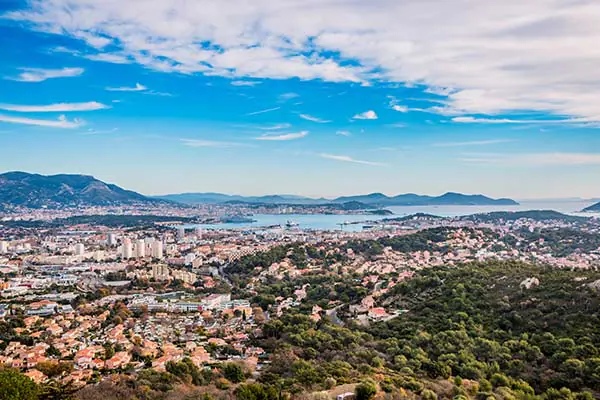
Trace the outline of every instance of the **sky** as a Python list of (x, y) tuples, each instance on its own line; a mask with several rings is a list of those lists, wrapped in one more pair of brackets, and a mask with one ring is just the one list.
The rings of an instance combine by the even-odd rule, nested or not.
[(369, 192), (439, 194), (449, 191), (517, 198), (600, 197), (600, 3), (595, 0), (562, 1), (558, 0), (231, 0), (5, 0), (0, 2), (0, 171), (19, 170), (44, 174), (82, 173), (146, 194), (201, 192), (258, 195), (278, 193), (328, 197)]

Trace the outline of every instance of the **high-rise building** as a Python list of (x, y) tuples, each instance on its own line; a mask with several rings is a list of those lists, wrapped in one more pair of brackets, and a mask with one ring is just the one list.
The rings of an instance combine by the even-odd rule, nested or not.
[(158, 240), (155, 240), (152, 244), (152, 256), (153, 258), (162, 259), (163, 257), (163, 245), (162, 241)]
[(184, 241), (185, 239), (185, 228), (182, 226), (181, 226), (177, 228), (177, 240), (180, 241)]
[(107, 244), (110, 246), (115, 246), (117, 243), (117, 239), (115, 234), (113, 233), (108, 233), (107, 238)]
[(132, 239), (126, 238), (123, 239), (122, 250), (122, 257), (123, 259), (127, 259), (132, 258), (133, 254), (133, 248), (131, 240)]
[(203, 231), (201, 227), (197, 227), (195, 230), (196, 238), (199, 240), (201, 240), (203, 236)]
[(79, 243), (75, 245), (74, 250), (74, 254), (77, 256), (83, 256), (85, 252), (85, 246), (81, 243)]
[(146, 248), (144, 240), (140, 239), (136, 241), (135, 249), (136, 255), (136, 257), (140, 258), (144, 258), (146, 254)]
[(8, 249), (9, 247), (8, 242), (4, 241), (0, 241), (0, 254), (3, 254), (8, 253)]

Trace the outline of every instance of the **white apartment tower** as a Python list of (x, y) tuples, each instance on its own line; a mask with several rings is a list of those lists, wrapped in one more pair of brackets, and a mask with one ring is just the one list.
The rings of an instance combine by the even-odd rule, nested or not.
[(123, 238), (122, 251), (122, 258), (124, 259), (128, 259), (133, 257), (133, 248), (132, 244), (131, 239), (127, 238)]
[(85, 246), (81, 243), (79, 243), (75, 245), (74, 250), (74, 254), (77, 256), (83, 256), (85, 252)]
[(146, 254), (146, 248), (144, 240), (140, 239), (136, 241), (135, 249), (136, 255), (136, 257), (140, 258), (144, 258)]
[(163, 245), (162, 241), (158, 240), (155, 240), (152, 244), (152, 256), (153, 258), (162, 259), (163, 257)]
[(108, 233), (107, 238), (107, 245), (111, 246), (115, 246), (117, 243), (117, 239), (115, 234), (113, 233)]

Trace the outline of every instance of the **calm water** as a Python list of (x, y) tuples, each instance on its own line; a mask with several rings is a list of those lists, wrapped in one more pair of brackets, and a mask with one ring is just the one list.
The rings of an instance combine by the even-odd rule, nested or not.
[[(324, 230), (340, 230), (340, 224), (347, 222), (359, 222), (354, 224), (343, 225), (341, 228), (345, 231), (362, 231), (363, 222), (390, 218), (394, 216), (354, 215), (334, 215), (264, 214), (256, 214), (252, 217), (257, 222), (249, 223), (211, 224), (188, 225), (187, 228), (198, 227), (205, 229), (234, 229), (255, 228), (278, 225), (284, 226), (287, 221), (293, 221), (301, 229)], [(580, 210), (593, 204), (593, 202), (571, 201), (537, 202), (533, 201), (522, 201), (520, 205), (514, 206), (397, 206), (388, 208), (397, 216), (403, 216), (418, 213), (424, 213), (442, 216), (458, 216), (499, 211), (555, 210), (567, 214), (579, 215)], [(580, 215), (593, 215), (600, 216), (600, 214), (586, 214)]]

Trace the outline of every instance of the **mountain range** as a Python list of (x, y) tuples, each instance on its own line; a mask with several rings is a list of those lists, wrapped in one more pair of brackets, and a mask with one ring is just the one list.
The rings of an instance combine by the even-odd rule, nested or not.
[(39, 208), (43, 207), (54, 208), (68, 206), (93, 206), (139, 204), (150, 204), (164, 202), (160, 200), (147, 197), (139, 193), (127, 190), (115, 185), (103, 182), (91, 176), (74, 174), (42, 175), (23, 172), (7, 172), (0, 175), (0, 204), (33, 208)]
[(339, 197), (334, 199), (314, 198), (292, 195), (242, 196), (217, 193), (188, 193), (149, 197), (136, 192), (124, 189), (116, 185), (106, 183), (91, 176), (74, 174), (42, 175), (16, 171), (0, 174), (0, 205), (18, 206), (34, 208), (48, 207), (53, 208), (68, 206), (95, 206), (114, 205), (155, 204), (167, 202), (183, 204), (256, 204), (331, 205), (351, 203), (361, 204), (372, 207), (431, 205), (514, 205), (519, 204), (512, 199), (494, 199), (481, 195), (468, 195), (457, 193), (447, 193), (440, 196), (429, 196), (413, 194), (403, 194), (391, 197), (380, 193)]
[(518, 203), (511, 199), (494, 199), (481, 195), (468, 195), (450, 192), (439, 196), (431, 196), (412, 194), (403, 194), (391, 197), (380, 193), (373, 193), (365, 195), (346, 196), (333, 199), (317, 198), (312, 198), (290, 195), (271, 195), (254, 197), (250, 196), (229, 195), (217, 193), (193, 193), (171, 194), (157, 197), (155, 198), (186, 204), (218, 204), (222, 203), (279, 204), (296, 204), (301, 205), (334, 204), (356, 202), (376, 207), (391, 206), (415, 206), (438, 205), (517, 205)]

